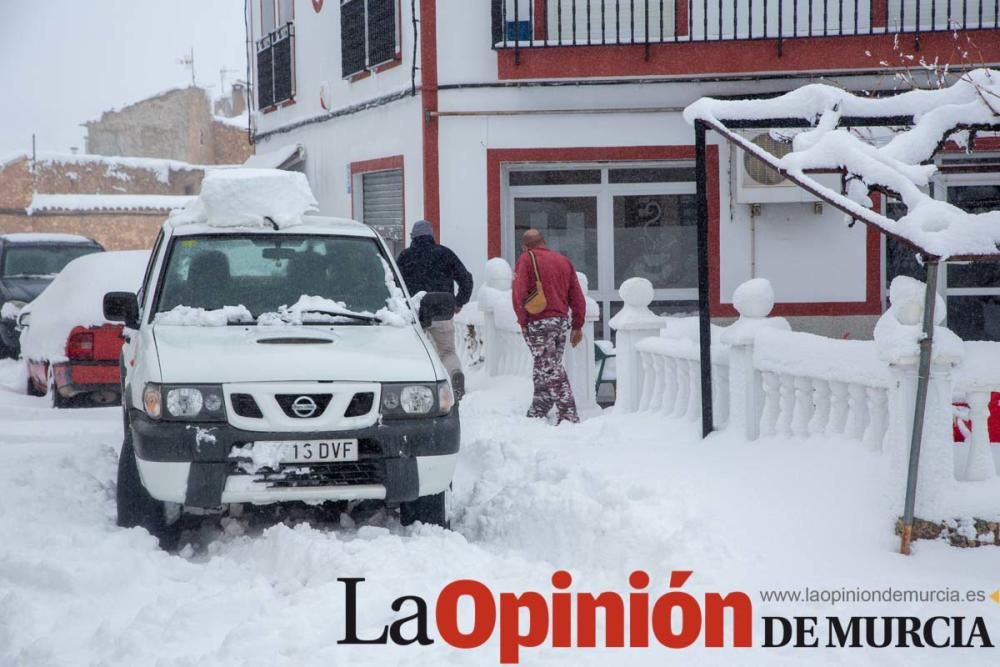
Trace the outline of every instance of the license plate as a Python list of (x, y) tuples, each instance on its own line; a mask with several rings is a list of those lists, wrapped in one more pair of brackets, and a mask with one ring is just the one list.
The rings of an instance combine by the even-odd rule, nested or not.
[(333, 440), (278, 442), (254, 442), (254, 461), (259, 458), (264, 459), (276, 460), (281, 463), (300, 463), (349, 462), (358, 460), (358, 439), (337, 439)]

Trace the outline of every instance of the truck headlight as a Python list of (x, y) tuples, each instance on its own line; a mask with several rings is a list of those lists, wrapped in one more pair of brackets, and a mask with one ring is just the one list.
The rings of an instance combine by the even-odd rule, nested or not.
[(144, 393), (144, 405), (147, 415), (155, 419), (162, 417), (169, 419), (183, 419), (195, 421), (224, 421), (226, 417), (224, 406), (223, 393), (221, 385), (160, 385), (151, 383), (146, 386)]
[(450, 386), (447, 381), (436, 383), (417, 384), (391, 383), (383, 384), (380, 409), (382, 416), (389, 418), (426, 417), (434, 417), (446, 414), (452, 409), (453, 401)]
[(400, 393), (400, 405), (406, 414), (420, 415), (429, 413), (435, 405), (434, 394), (429, 387), (420, 385), (413, 385), (403, 387)]

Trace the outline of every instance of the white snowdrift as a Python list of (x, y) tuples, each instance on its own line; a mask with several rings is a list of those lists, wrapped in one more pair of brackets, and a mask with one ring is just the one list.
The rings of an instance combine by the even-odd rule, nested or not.
[(108, 291), (136, 291), (140, 285), (149, 257), (149, 251), (121, 251), (90, 254), (68, 263), (49, 286), (30, 304), (31, 312), (30, 326), (20, 336), (23, 358), (56, 362), (65, 361), (65, 346), (71, 330), (77, 326), (97, 326), (109, 323), (103, 316), (103, 297)]
[(207, 310), (202, 308), (179, 305), (169, 311), (157, 313), (154, 319), (155, 324), (167, 326), (226, 326), (230, 323), (253, 322), (253, 315), (248, 309), (241, 305), (235, 306), (225, 306), (219, 309)]
[(318, 212), (318, 204), (303, 173), (272, 169), (238, 168), (207, 172), (202, 184), (201, 194), (183, 209), (172, 213), (169, 220), (175, 226), (190, 224), (207, 224), (214, 227), (272, 227), (271, 220), (279, 229), (302, 224), (302, 215)]

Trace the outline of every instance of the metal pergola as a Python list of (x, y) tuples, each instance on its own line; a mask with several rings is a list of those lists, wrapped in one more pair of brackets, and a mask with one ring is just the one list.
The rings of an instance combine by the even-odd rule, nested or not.
[[(699, 340), (701, 384), (702, 428), (703, 437), (707, 437), (714, 429), (711, 364), (703, 361), (711, 359), (710, 306), (709, 298), (711, 283), (708, 246), (709, 228), (707, 173), (707, 133), (711, 130), (718, 132), (728, 143), (754, 155), (790, 181), (811, 193), (819, 200), (876, 229), (882, 234), (907, 245), (922, 256), (927, 273), (918, 373), (918, 382), (911, 439), (900, 551), (904, 554), (910, 553), (918, 467), (922, 440), (933, 339), (938, 269), (943, 257), (890, 230), (891, 220), (842, 196), (831, 196), (827, 190), (782, 168), (777, 158), (739, 134), (736, 130), (755, 129), (811, 129), (816, 125), (808, 119), (797, 117), (774, 117), (761, 119), (733, 118), (724, 120), (699, 118), (694, 119), (695, 132), (698, 235)], [(867, 116), (846, 116), (839, 118), (838, 128), (865, 127), (910, 127), (914, 125), (914, 116), (874, 115)], [(934, 151), (925, 159), (928, 164), (956, 132), (1000, 132), (1000, 120), (986, 124), (956, 124), (943, 133)], [(946, 257), (954, 261), (1000, 261), (1000, 247), (995, 255), (959, 255)], [(843, 169), (814, 169), (804, 173), (836, 173), (845, 179), (850, 175)], [(869, 184), (870, 189), (891, 196), (897, 195), (885, 186)]]

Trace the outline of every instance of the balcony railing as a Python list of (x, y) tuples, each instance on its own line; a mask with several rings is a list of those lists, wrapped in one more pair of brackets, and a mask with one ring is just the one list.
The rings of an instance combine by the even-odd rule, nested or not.
[(583, 45), (615, 45), (671, 43), (675, 42), (774, 39), (827, 36), (936, 32), (1000, 28), (1000, 0), (691, 0), (687, 2), (672, 0), (492, 0), (493, 41), (495, 48), (514, 48)]

